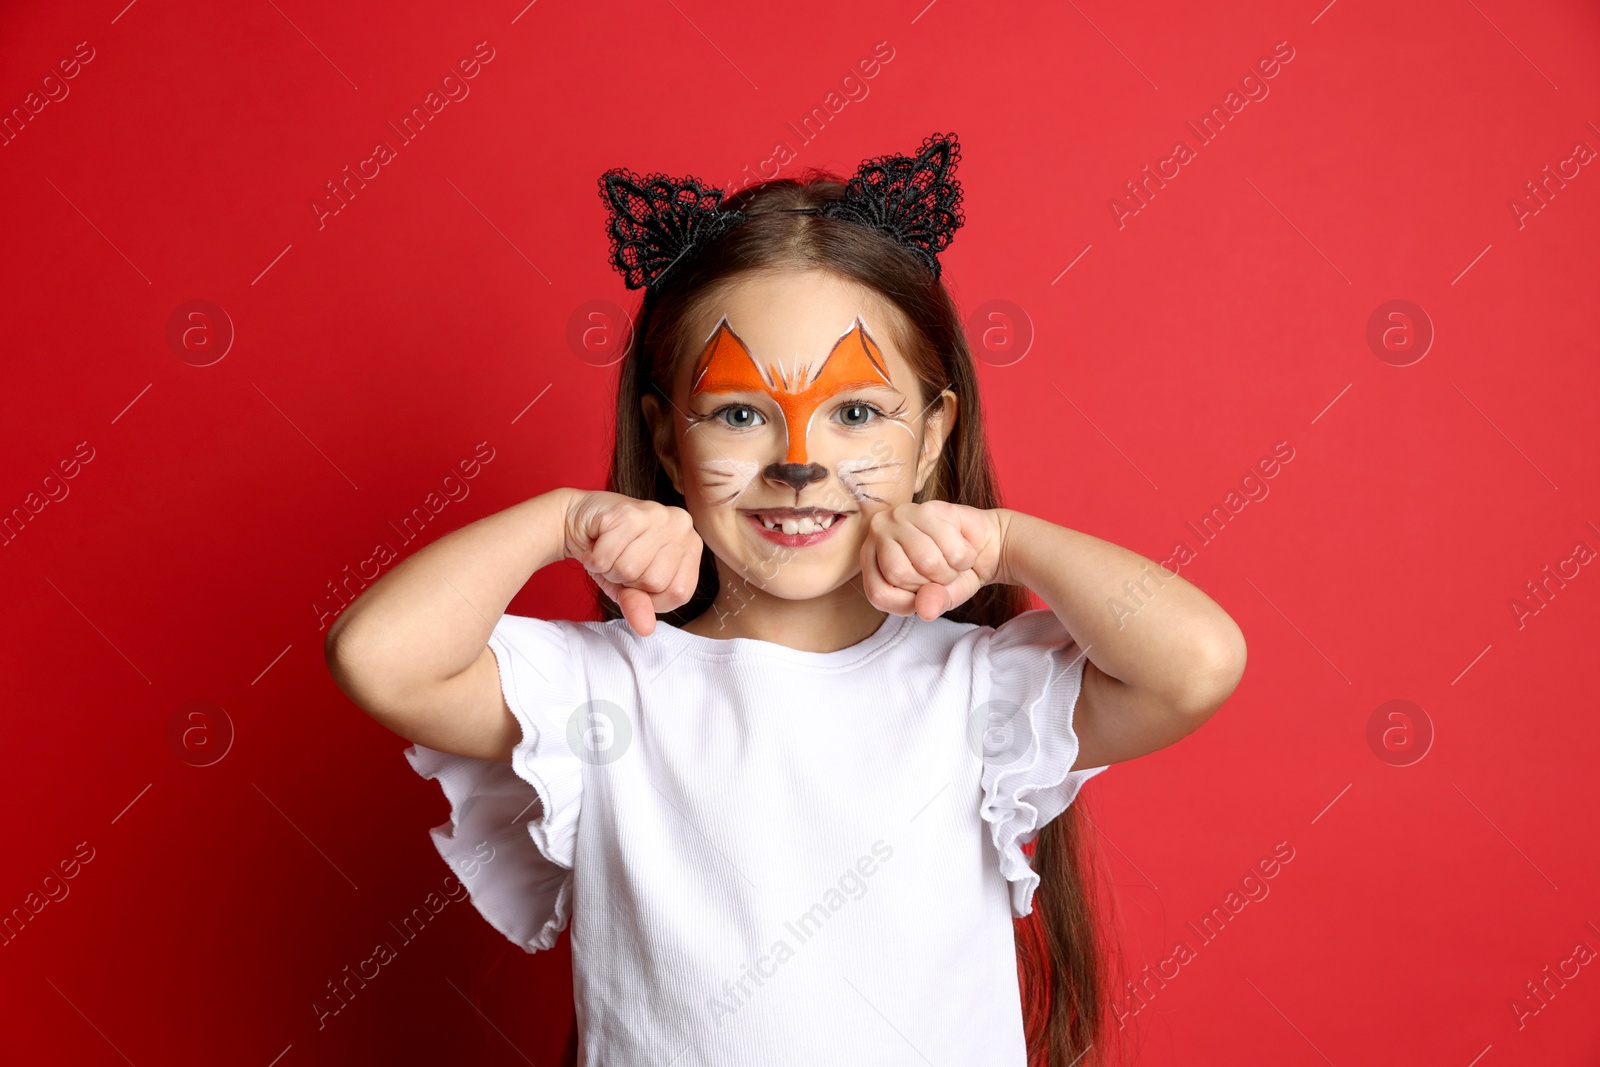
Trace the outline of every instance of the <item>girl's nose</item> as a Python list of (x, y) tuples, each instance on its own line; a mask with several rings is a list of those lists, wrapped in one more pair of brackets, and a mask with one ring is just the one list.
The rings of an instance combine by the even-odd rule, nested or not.
[(827, 476), (826, 468), (816, 463), (793, 463), (786, 462), (769, 464), (763, 471), (763, 475), (770, 480), (791, 486), (798, 494), (808, 485), (824, 480)]

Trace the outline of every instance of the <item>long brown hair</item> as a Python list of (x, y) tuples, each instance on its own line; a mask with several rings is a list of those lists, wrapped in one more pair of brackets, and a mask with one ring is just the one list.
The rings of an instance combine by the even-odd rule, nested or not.
[[(753, 215), (677, 265), (656, 286), (646, 289), (619, 372), (613, 455), (606, 487), (610, 491), (681, 507), (686, 504), (659, 463), (640, 402), (650, 392), (669, 398), (674, 370), (694, 341), (687, 332), (714, 302), (747, 271), (822, 269), (862, 285), (900, 311), (891, 318), (894, 340), (914, 368), (926, 400), (949, 388), (959, 400), (954, 426), (931, 476), (913, 500), (941, 499), (986, 510), (1000, 506), (1000, 496), (986, 444), (975, 369), (956, 307), (946, 287), (915, 256), (888, 236), (851, 222), (784, 210), (814, 207), (844, 195), (845, 185), (834, 175), (812, 169), (797, 177), (754, 184), (724, 202), (724, 207)], [(1091, 876), (1101, 869), (1078, 799), (1042, 829), (1034, 845), (1033, 864), (1041, 879), (1031, 915), (1015, 923), (1023, 1008), (1031, 1067), (1097, 1067), (1113, 1062), (1108, 1053), (1108, 957), (1115, 944), (1098, 922), (1100, 893)], [(1028, 591), (1018, 586), (990, 584), (945, 616), (959, 622), (996, 627), (1031, 607)], [(708, 610), (719, 588), (715, 557), (708, 549), (702, 555), (698, 588), (688, 604), (657, 617), (680, 626)], [(594, 584), (595, 601), (602, 620), (621, 618), (617, 605)]]

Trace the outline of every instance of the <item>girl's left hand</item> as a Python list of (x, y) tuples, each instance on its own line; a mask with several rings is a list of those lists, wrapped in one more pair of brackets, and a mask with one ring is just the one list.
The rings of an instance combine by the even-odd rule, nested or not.
[(930, 621), (973, 596), (982, 586), (996, 580), (1006, 526), (999, 509), (986, 510), (939, 500), (917, 503), (902, 503), (872, 515), (861, 553), (864, 592), (872, 606), (895, 615), (915, 614)]

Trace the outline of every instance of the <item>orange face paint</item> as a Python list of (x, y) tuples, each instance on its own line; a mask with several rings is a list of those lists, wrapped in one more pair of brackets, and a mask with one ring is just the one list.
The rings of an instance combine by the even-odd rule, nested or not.
[(831, 397), (845, 390), (874, 387), (894, 389), (885, 358), (859, 318), (837, 341), (819, 366), (809, 372), (804, 368), (786, 369), (775, 363), (763, 368), (723, 317), (696, 362), (691, 380), (690, 395), (729, 393), (766, 393), (781, 410), (787, 439), (784, 463), (807, 464), (807, 435), (818, 408)]

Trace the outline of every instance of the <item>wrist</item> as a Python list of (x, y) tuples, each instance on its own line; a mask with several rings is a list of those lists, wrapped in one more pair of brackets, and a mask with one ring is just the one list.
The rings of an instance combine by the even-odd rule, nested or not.
[(990, 509), (998, 524), (999, 532), (999, 548), (997, 566), (990, 584), (1027, 585), (1021, 575), (1019, 553), (1020, 545), (1016, 527), (1023, 524), (1016, 521), (1027, 517), (1007, 508)]
[(553, 541), (548, 547), (548, 558), (552, 564), (571, 558), (568, 552), (570, 523), (574, 509), (585, 494), (584, 490), (568, 487), (562, 487), (550, 491), (535, 499), (545, 506), (556, 520), (550, 527), (554, 535)]

